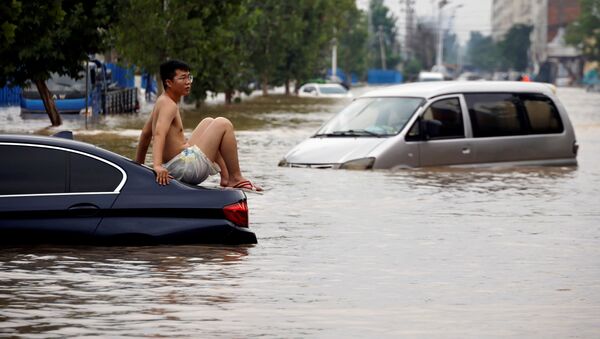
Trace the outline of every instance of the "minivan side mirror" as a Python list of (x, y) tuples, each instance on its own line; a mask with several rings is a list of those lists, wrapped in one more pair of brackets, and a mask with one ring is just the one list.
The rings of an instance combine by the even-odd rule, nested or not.
[(439, 136), (442, 125), (442, 123), (438, 120), (421, 120), (420, 123), (421, 134), (424, 140), (428, 140), (435, 137)]

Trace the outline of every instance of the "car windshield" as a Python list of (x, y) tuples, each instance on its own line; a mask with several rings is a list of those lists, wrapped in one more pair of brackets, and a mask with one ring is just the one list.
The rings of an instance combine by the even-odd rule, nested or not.
[(324, 94), (346, 94), (347, 92), (348, 91), (344, 88), (340, 86), (341, 87), (325, 86), (321, 86), (320, 89), (321, 93)]
[(60, 76), (54, 73), (51, 78), (47, 80), (47, 85), (49, 90), (54, 93), (62, 92), (75, 91), (85, 91), (85, 73), (81, 71), (80, 75), (80, 79), (76, 80), (67, 76)]
[(386, 136), (394, 135), (400, 132), (413, 114), (425, 100), (421, 98), (397, 97), (387, 97), (385, 98), (363, 98), (357, 99), (319, 129), (315, 136)]

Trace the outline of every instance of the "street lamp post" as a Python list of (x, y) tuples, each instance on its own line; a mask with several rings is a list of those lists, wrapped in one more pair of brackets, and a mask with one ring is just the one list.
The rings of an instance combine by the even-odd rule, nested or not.
[(443, 40), (442, 17), (442, 8), (448, 4), (450, 0), (440, 0), (438, 4), (438, 36), (436, 54), (436, 67), (437, 71), (442, 71), (443, 55)]

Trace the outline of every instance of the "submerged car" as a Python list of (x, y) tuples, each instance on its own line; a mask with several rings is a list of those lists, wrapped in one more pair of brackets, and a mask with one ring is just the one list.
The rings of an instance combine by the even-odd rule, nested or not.
[(551, 86), (540, 83), (512, 82), (448, 82), (444, 81), (397, 85), (369, 92), (356, 99), (348, 106), (326, 123), (311, 137), (290, 150), (280, 162), (279, 166), (355, 169), (389, 169), (413, 167), (459, 165), (575, 165), (578, 148), (574, 131), (565, 109), (556, 96)]
[(70, 133), (64, 133), (64, 137), (53, 137), (22, 135), (0, 135), (0, 156), (9, 162), (0, 168), (0, 243), (9, 245), (39, 243), (100, 244), (252, 244), (257, 242), (255, 234), (248, 229), (248, 208), (245, 194), (239, 190), (229, 189), (212, 189), (189, 185), (173, 180), (169, 185), (161, 186), (156, 183), (154, 172), (148, 167), (134, 162), (117, 154), (89, 144), (69, 139)]
[(299, 92), (299, 96), (304, 97), (315, 97), (338, 98), (352, 98), (352, 95), (346, 88), (339, 84), (333, 83), (322, 84), (316, 83), (308, 83), (300, 87)]

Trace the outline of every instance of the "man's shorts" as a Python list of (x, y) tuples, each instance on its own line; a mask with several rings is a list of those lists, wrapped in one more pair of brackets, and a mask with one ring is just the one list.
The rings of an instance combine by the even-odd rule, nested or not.
[(204, 181), (209, 175), (213, 175), (220, 172), (219, 166), (206, 157), (206, 155), (195, 145), (185, 149), (164, 165), (164, 166), (175, 179), (189, 184), (196, 185)]

